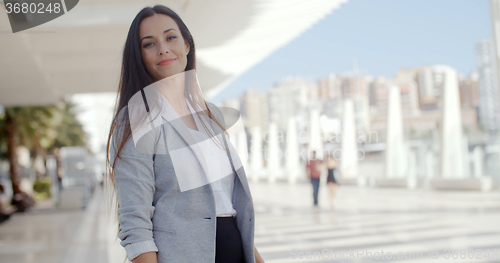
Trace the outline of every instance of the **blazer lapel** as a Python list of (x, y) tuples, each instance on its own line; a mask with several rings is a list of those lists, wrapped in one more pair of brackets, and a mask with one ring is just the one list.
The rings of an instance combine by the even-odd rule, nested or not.
[(192, 151), (206, 176), (208, 174), (208, 170), (207, 163), (202, 152), (199, 147), (196, 147), (197, 142), (185, 124), (182, 119), (177, 113), (171, 106), (166, 98), (161, 95), (166, 103), (162, 106), (161, 113), (162, 117), (172, 126)]
[[(205, 174), (208, 175), (208, 164), (204, 157), (204, 153), (200, 148), (194, 146), (199, 142), (194, 138), (189, 129), (182, 120), (182, 119), (172, 107), (166, 98), (162, 96), (165, 103), (164, 104), (161, 110), (161, 115), (176, 131), (184, 141), (191, 149)], [(221, 128), (210, 119), (203, 114), (199, 114), (204, 123), (209, 125), (216, 136), (214, 139), (218, 140), (222, 137), (226, 147), (229, 147), (231, 154), (227, 154), (230, 162), (236, 172), (237, 177), (240, 181), (247, 195), (250, 196), (250, 190), (245, 176), (242, 174), (244, 170), (240, 168), (236, 169), (235, 165), (235, 161), (238, 167), (242, 167), (241, 162), (233, 146), (229, 145)], [(187, 101), (188, 108), (189, 108), (199, 130), (203, 129), (203, 126), (195, 115), (195, 111)], [(215, 112), (213, 109), (211, 113)]]
[[(224, 143), (225, 147), (229, 149), (231, 154), (228, 154), (228, 158), (230, 159), (230, 162), (236, 172), (236, 176), (242, 185), (248, 197), (250, 197), (251, 196), (249, 186), (245, 175), (241, 174), (244, 172), (244, 168), (242, 165), (238, 155), (236, 151), (230, 142), (231, 141), (226, 140), (226, 138), (225, 134), (221, 128), (212, 120), (210, 118), (209, 122), (212, 129), (216, 135), (218, 135), (222, 136)], [(210, 109), (212, 113), (217, 112), (213, 109)], [(235, 161), (236, 163), (239, 169), (236, 169), (235, 165)], [(203, 115), (202, 115), (203, 117), (201, 118), (209, 119)], [(221, 119), (224, 116), (220, 116)], [(215, 104), (214, 107), (216, 107)]]

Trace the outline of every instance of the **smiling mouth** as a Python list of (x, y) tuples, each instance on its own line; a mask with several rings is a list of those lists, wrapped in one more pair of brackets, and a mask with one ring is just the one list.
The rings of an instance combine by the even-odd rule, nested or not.
[(168, 60), (164, 60), (160, 61), (160, 63), (156, 64), (162, 66), (168, 65), (173, 63), (176, 59), (170, 59)]

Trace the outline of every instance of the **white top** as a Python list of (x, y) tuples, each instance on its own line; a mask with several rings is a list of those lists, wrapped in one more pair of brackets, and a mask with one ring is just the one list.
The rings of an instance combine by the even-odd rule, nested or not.
[[(225, 217), (236, 216), (236, 211), (233, 207), (232, 200), (232, 196), (234, 185), (235, 176), (234, 171), (231, 174), (211, 183), (210, 184), (214, 195), (216, 207), (216, 216), (221, 217)], [(213, 149), (209, 149), (211, 153), (216, 153), (220, 159), (217, 163), (221, 165), (228, 166), (224, 169), (220, 169), (220, 167), (215, 167), (214, 163), (208, 168), (211, 169), (212, 168), (220, 170), (232, 170), (230, 160), (229, 162), (229, 157), (226, 152), (219, 148), (220, 146), (216, 145), (212, 140), (213, 138), (208, 138), (207, 135), (199, 131), (200, 129), (204, 129), (199, 122), (197, 113), (190, 107), (189, 102), (187, 102), (195, 120), (198, 131), (187, 127), (190, 131), (194, 138), (198, 141), (208, 140), (212, 142), (209, 146)], [(207, 128), (211, 128), (208, 125)]]

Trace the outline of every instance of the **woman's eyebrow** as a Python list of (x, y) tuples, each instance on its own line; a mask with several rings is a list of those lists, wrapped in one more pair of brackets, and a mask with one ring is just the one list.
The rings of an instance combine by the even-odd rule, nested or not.
[[(169, 32), (171, 30), (176, 30), (173, 28), (172, 28), (165, 30), (163, 33), (163, 34)], [(140, 41), (141, 43), (142, 41), (143, 40), (147, 38), (152, 38), (152, 36), (147, 36), (143, 37)]]

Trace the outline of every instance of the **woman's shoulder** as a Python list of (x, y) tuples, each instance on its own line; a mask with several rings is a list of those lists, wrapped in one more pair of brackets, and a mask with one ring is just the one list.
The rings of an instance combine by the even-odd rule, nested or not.
[(116, 115), (115, 124), (115, 132), (120, 133), (118, 134), (123, 134), (126, 129), (126, 125), (131, 125), (129, 124), (128, 115), (128, 106), (124, 106), (124, 107), (120, 109)]
[(117, 121), (119, 121), (123, 119), (124, 115), (128, 115), (128, 105), (124, 105), (126, 106), (122, 107), (122, 109), (120, 109), (117, 115)]

